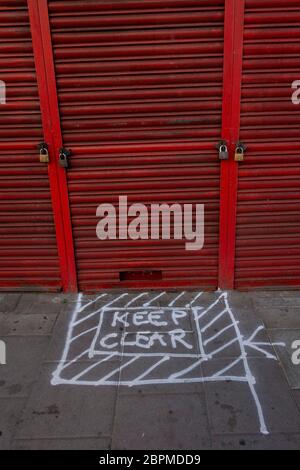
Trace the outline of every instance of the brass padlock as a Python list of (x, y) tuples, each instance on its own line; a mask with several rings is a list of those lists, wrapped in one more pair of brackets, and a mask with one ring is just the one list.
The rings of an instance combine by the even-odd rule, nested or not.
[(244, 160), (245, 152), (246, 148), (245, 145), (240, 142), (238, 142), (236, 146), (235, 153), (235, 158), (234, 158), (236, 162), (243, 162)]
[(48, 151), (40, 151), (40, 163), (49, 163), (50, 159), (49, 160), (49, 155)]
[(49, 154), (48, 150), (48, 146), (46, 143), (42, 143), (38, 146), (40, 153), (40, 158), (39, 156), (40, 162), (40, 163), (44, 163), (46, 164), (50, 162)]
[(219, 152), (219, 160), (228, 160), (229, 158), (229, 154), (227, 145), (226, 141), (221, 141), (217, 144), (217, 148)]

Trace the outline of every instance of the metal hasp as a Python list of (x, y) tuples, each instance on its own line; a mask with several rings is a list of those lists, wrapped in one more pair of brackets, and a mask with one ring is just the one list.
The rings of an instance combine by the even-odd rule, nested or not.
[(39, 157), (40, 163), (44, 163), (47, 164), (50, 162), (48, 148), (48, 144), (44, 143), (46, 142), (41, 142), (43, 143), (38, 144), (38, 148), (40, 155)]
[(60, 166), (67, 169), (68, 167), (69, 169), (69, 158), (72, 154), (71, 150), (65, 148), (61, 148), (59, 151), (59, 162)]
[(229, 158), (229, 154), (228, 149), (227, 142), (223, 140), (221, 140), (216, 146), (216, 147), (219, 152), (219, 160), (228, 160)]
[(246, 150), (246, 146), (243, 143), (239, 142), (236, 144), (235, 155), (235, 160), (236, 162), (240, 162), (244, 161), (244, 154)]

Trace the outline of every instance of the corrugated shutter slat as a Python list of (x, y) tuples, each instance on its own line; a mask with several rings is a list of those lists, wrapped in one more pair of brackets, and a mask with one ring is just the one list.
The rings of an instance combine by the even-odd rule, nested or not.
[(300, 44), (300, 1), (269, 0), (271, 1), (246, 0), (244, 64), (243, 77), (241, 127), (241, 140), (248, 145), (245, 162), (240, 165), (239, 179), (237, 230), (236, 283), (237, 288), (299, 286), (300, 272), (300, 196), (299, 190), (300, 160), (299, 126), (300, 120), (300, 108), (291, 103), (292, 82), (299, 79), (300, 62), (299, 58)]
[(47, 167), (38, 162), (37, 144), (43, 140), (39, 102), (26, 0), (0, 2), (0, 48), (1, 72), (0, 79), (6, 82), (7, 92), (7, 104), (0, 106), (0, 289), (59, 290), (61, 285), (60, 274), (48, 178)]
[[(220, 0), (130, 1), (76, 2), (49, 1), (49, 8), (64, 144), (73, 150), (72, 167), (68, 172), (68, 180), (80, 289), (87, 290), (120, 286), (119, 273), (123, 271), (162, 271), (163, 281), (150, 282), (150, 286), (200, 285), (207, 288), (217, 288), (218, 268), (219, 179), (219, 164), (214, 146), (221, 136), (223, 64), (224, 2)], [(119, 195), (128, 195), (130, 203), (136, 202), (145, 203), (206, 203), (206, 243), (203, 252), (187, 252), (183, 243), (176, 241), (99, 241), (96, 237), (96, 207), (103, 202), (117, 203)]]

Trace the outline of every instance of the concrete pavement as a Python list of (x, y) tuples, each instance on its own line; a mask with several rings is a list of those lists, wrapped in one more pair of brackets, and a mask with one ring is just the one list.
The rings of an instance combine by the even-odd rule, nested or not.
[(160, 449), (300, 449), (300, 366), (292, 363), (293, 343), (300, 338), (300, 291), (237, 293), (208, 293), (176, 291), (104, 291), (98, 295), (0, 294), (0, 339), (6, 343), (7, 365), (0, 365), (0, 449)]

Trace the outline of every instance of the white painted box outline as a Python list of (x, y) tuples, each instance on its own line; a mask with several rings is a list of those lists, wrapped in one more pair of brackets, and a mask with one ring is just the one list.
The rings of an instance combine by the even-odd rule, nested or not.
[[(131, 358), (128, 362), (98, 380), (82, 380), (82, 377), (96, 366), (116, 356), (125, 355), (121, 353), (100, 353), (105, 358), (100, 361), (92, 364), (71, 379), (63, 378), (62, 374), (65, 368), (75, 363), (85, 354), (91, 350), (91, 346), (81, 354), (73, 359), (69, 358), (70, 346), (73, 341), (83, 336), (88, 330), (78, 335), (73, 336), (75, 326), (100, 313), (104, 316), (105, 311), (118, 310), (141, 310), (141, 307), (131, 308), (129, 309), (129, 305), (136, 301), (146, 293), (141, 294), (129, 302), (128, 306), (120, 307), (116, 306), (109, 308), (111, 304), (115, 303), (128, 294), (126, 293), (84, 317), (79, 319), (80, 314), (88, 307), (108, 294), (103, 294), (94, 301), (82, 306), (82, 294), (78, 295), (77, 303), (69, 326), (65, 345), (61, 360), (55, 370), (51, 381), (52, 385), (79, 385), (86, 386), (123, 385), (128, 387), (146, 385), (163, 384), (197, 383), (221, 381), (243, 382), (248, 385), (257, 410), (261, 433), (268, 434), (261, 404), (255, 388), (256, 380), (251, 370), (247, 355), (246, 348), (251, 348), (259, 352), (269, 359), (278, 359), (273, 354), (268, 352), (265, 348), (273, 344), (254, 340), (259, 331), (263, 330), (264, 326), (259, 326), (247, 339), (242, 335), (237, 321), (229, 304), (227, 292), (219, 292), (217, 300), (203, 311), (203, 307), (191, 307), (202, 294), (198, 294), (185, 309), (193, 311), (200, 346), (200, 355), (179, 354), (174, 357), (191, 357), (198, 360), (191, 366), (165, 379), (151, 380), (143, 380), (146, 376), (165, 361), (171, 358), (170, 354), (159, 354), (159, 361), (135, 379), (125, 382), (107, 380), (116, 372), (121, 370), (143, 356), (137, 353), (129, 353)], [(231, 322), (223, 331), (229, 328), (234, 328), (236, 337), (232, 340), (206, 356), (203, 346), (202, 335), (199, 320), (210, 312), (220, 301), (224, 301), (224, 308), (216, 316), (209, 320), (210, 325), (227, 313)], [(194, 369), (198, 362), (211, 359), (215, 354), (237, 340), (240, 348), (240, 356), (227, 366), (211, 376), (206, 376), (191, 378), (183, 378), (184, 374)], [(239, 362), (243, 364), (245, 375), (237, 376), (224, 374)], [(151, 303), (166, 293), (163, 292), (142, 307), (148, 310), (152, 309), (159, 310), (165, 307), (150, 307)], [(174, 306), (176, 300), (182, 297), (184, 293), (180, 293), (168, 306)], [(91, 330), (101, 329), (100, 321), (97, 326)], [(272, 345), (284, 346), (284, 343), (275, 343)], [(155, 355), (144, 354), (144, 356), (152, 357)], [(176, 307), (181, 310), (186, 310), (182, 307)], [(197, 315), (200, 309), (201, 313)]]
[[(203, 307), (193, 307), (190, 309), (186, 307), (179, 308), (169, 307), (146, 307), (142, 308), (138, 307), (123, 307), (121, 308), (111, 307), (101, 309), (101, 311), (98, 326), (88, 354), (90, 358), (100, 355), (111, 355), (113, 351), (115, 357), (133, 357), (137, 355), (139, 356), (152, 357), (162, 357), (166, 356), (173, 357), (187, 357), (194, 358), (209, 357), (205, 354), (202, 342), (201, 332), (197, 320), (198, 312), (202, 311)], [(197, 344), (199, 348), (199, 354), (183, 353), (174, 353), (166, 351), (167, 352), (156, 353), (146, 352), (143, 354), (137, 352), (135, 353), (126, 353), (123, 351), (118, 351), (96, 350), (95, 346), (101, 335), (101, 330), (105, 313), (114, 312), (129, 312), (126, 316), (126, 321), (129, 314), (140, 311), (146, 312), (150, 310), (156, 311), (160, 313), (164, 313), (169, 310), (174, 310), (183, 312), (187, 314), (187, 317), (189, 309), (193, 311), (193, 320), (197, 329)], [(142, 331), (139, 333), (147, 334), (151, 334), (155, 332)], [(168, 334), (171, 332), (165, 331), (157, 331), (161, 334)], [(131, 332), (126, 333), (126, 327), (125, 325), (123, 335), (135, 333)]]

